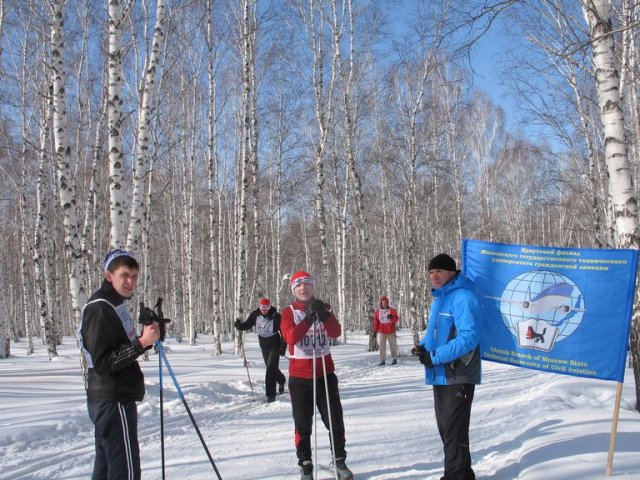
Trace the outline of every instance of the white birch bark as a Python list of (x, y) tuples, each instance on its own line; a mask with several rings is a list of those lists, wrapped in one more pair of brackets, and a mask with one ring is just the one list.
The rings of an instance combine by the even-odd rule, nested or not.
[[(416, 97), (411, 106), (407, 143), (409, 147), (409, 187), (406, 195), (407, 207), (407, 226), (406, 259), (413, 259), (417, 248), (417, 199), (418, 157), (417, 118), (423, 107), (423, 101), (426, 83), (431, 63), (432, 51), (430, 51), (422, 66), (422, 73), (418, 90)], [(411, 321), (412, 339), (414, 345), (418, 343), (420, 330), (417, 301), (418, 297), (417, 272), (418, 265), (414, 261), (409, 260), (408, 272), (409, 276), (408, 289), (408, 298)], [(440, 224), (436, 221), (435, 225)]]
[[(28, 221), (26, 217), (28, 211), (27, 204), (27, 185), (28, 169), (27, 146), (29, 142), (27, 124), (28, 120), (27, 85), (28, 80), (27, 69), (28, 43), (26, 39), (22, 42), (21, 58), (22, 68), (20, 85), (21, 99), (21, 121), (20, 119), (22, 141), (20, 158), (22, 169), (20, 183), (18, 190), (19, 198), (20, 234), (21, 259), (20, 264), (20, 278), (22, 290), (22, 306), (25, 328), (25, 335), (27, 340), (26, 355), (34, 354), (33, 336), (35, 328), (31, 310), (32, 300), (31, 295), (32, 291), (29, 270), (30, 245), (28, 244), (27, 225)], [(30, 29), (31, 21), (30, 15), (26, 27)]]
[[(349, 36), (348, 70), (344, 81), (343, 90), (344, 123), (346, 148), (347, 166), (354, 191), (358, 236), (358, 256), (359, 274), (363, 289), (363, 298), (360, 307), (360, 314), (369, 334), (369, 351), (377, 351), (377, 339), (373, 329), (373, 316), (370, 311), (374, 303), (372, 286), (376, 281), (372, 268), (371, 249), (369, 239), (369, 230), (365, 216), (365, 209), (361, 178), (356, 163), (354, 141), (355, 143), (357, 111), (357, 100), (352, 93), (355, 72), (354, 19), (352, 0), (347, 0)], [(342, 76), (340, 53), (341, 34), (339, 29), (338, 18), (337, 1), (333, 0), (332, 7), (333, 13), (334, 46), (340, 78)], [(344, 334), (342, 339), (346, 341)]]
[(136, 153), (132, 200), (131, 211), (127, 241), (127, 249), (137, 252), (140, 248), (140, 239), (145, 210), (145, 182), (149, 161), (149, 139), (151, 122), (155, 109), (155, 103), (154, 98), (158, 73), (158, 69), (164, 34), (164, 24), (166, 8), (166, 0), (157, 0), (156, 9), (155, 25), (152, 42), (144, 78), (142, 97), (138, 119), (136, 146)]
[(45, 278), (46, 272), (45, 266), (46, 260), (46, 239), (48, 235), (47, 228), (47, 198), (46, 191), (47, 175), (46, 170), (47, 164), (50, 160), (48, 155), (50, 142), (49, 127), (51, 108), (51, 96), (47, 90), (44, 111), (42, 115), (40, 134), (40, 146), (36, 200), (37, 207), (33, 249), (34, 277), (37, 293), (38, 314), (41, 333), (50, 360), (58, 356), (56, 348), (56, 336), (55, 327), (48, 306), (48, 302), (51, 297), (47, 289), (48, 283)]
[[(620, 248), (639, 248), (637, 199), (634, 192), (628, 156), (628, 145), (625, 133), (625, 118), (619, 90), (620, 75), (618, 69), (615, 52), (615, 41), (612, 29), (611, 14), (611, 6), (609, 0), (580, 0), (590, 32), (593, 52), (593, 63), (604, 139), (605, 159), (609, 176), (609, 187), (616, 224), (617, 243)], [(630, 344), (630, 348), (634, 369), (634, 375), (636, 383), (636, 410), (640, 410), (640, 296), (636, 291)]]
[(257, 109), (258, 95), (258, 86), (256, 68), (257, 42), (256, 37), (257, 31), (256, 4), (251, 7), (251, 13), (248, 48), (249, 68), (249, 78), (251, 91), (249, 112), (250, 116), (249, 122), (251, 135), (250, 140), (250, 162), (252, 166), (254, 238), (255, 261), (254, 276), (254, 285), (251, 292), (260, 296), (266, 296), (264, 252), (266, 241), (262, 227), (261, 216), (262, 216), (260, 195), (259, 174), (258, 137), (259, 138)]
[[(256, 6), (254, 0), (243, 0), (242, 47), (243, 71), (243, 79), (241, 129), (242, 133), (239, 172), (239, 177), (237, 183), (239, 199), (236, 223), (237, 232), (236, 255), (235, 314), (235, 320), (245, 321), (244, 306), (247, 301), (246, 294), (246, 255), (247, 247), (246, 243), (247, 229), (247, 197), (249, 185), (248, 170), (250, 161), (251, 137), (251, 94), (252, 84), (251, 80), (250, 37), (251, 33), (250, 20), (250, 10)], [(243, 335), (237, 334), (235, 344), (235, 352), (238, 356), (241, 352)]]
[(109, 30), (108, 88), (109, 160), (109, 167), (110, 219), (111, 223), (110, 240), (111, 248), (121, 248), (125, 246), (125, 223), (126, 207), (124, 157), (122, 142), (123, 117), (122, 112), (122, 86), (124, 79), (122, 56), (122, 38), (125, 20), (132, 4), (132, 0), (108, 0)]
[(80, 309), (87, 301), (86, 286), (86, 273), (80, 241), (80, 232), (71, 165), (70, 150), (67, 139), (67, 118), (65, 84), (66, 76), (64, 61), (64, 50), (65, 46), (63, 0), (57, 0), (49, 3), (51, 14), (51, 37), (52, 53), (51, 63), (53, 87), (53, 121), (54, 153), (56, 158), (58, 191), (62, 211), (65, 237), (65, 250), (69, 265), (68, 273), (69, 285), (74, 320), (77, 325), (80, 319)]
[(326, 293), (330, 287), (329, 278), (329, 268), (327, 238), (327, 227), (324, 196), (325, 184), (324, 162), (334, 110), (333, 101), (336, 78), (337, 57), (334, 53), (329, 81), (325, 86), (324, 62), (325, 64), (324, 42), (325, 14), (323, 1), (309, 0), (309, 7), (310, 16), (306, 19), (306, 15), (303, 11), (303, 17), (309, 38), (313, 57), (313, 73), (312, 77), (314, 96), (317, 137), (311, 139), (314, 147), (316, 183), (315, 204), (316, 219), (318, 224), (320, 239), (322, 266), (322, 283), (319, 288)]
[(103, 151), (103, 132), (107, 114), (107, 100), (105, 95), (102, 109), (96, 126), (94, 143), (92, 153), (89, 186), (85, 203), (85, 212), (83, 232), (81, 239), (81, 245), (82, 251), (87, 252), (85, 260), (85, 267), (88, 272), (90, 268), (98, 264), (99, 254), (93, 250), (96, 247), (95, 238), (97, 214), (98, 194), (99, 183), (98, 174), (98, 168)]
[(213, 14), (212, 8), (213, 0), (207, 0), (207, 37), (208, 59), (208, 146), (207, 153), (209, 217), (209, 246), (211, 269), (212, 309), (211, 313), (213, 328), (213, 355), (222, 355), (220, 307), (220, 294), (219, 247), (220, 226), (217, 222), (218, 216), (216, 209), (216, 193), (218, 189), (218, 164), (216, 134), (217, 136), (216, 82), (215, 67), (216, 59), (211, 18)]

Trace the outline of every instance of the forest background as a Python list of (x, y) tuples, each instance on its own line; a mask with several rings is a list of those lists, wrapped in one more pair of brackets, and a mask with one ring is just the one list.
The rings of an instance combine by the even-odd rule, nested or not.
[[(426, 263), (432, 255), (446, 251), (459, 259), (462, 238), (528, 244), (604, 248), (638, 248), (637, 182), (640, 130), (639, 2), (635, 0), (511, 0), (435, 1), (315, 0), (0, 0), (0, 235), (4, 242), (0, 263), (0, 338), (27, 342), (27, 353), (43, 345), (53, 359), (63, 336), (74, 334), (82, 306), (101, 280), (101, 258), (110, 248), (127, 248), (138, 254), (142, 267), (137, 301), (151, 306), (162, 295), (172, 335), (195, 344), (199, 333), (212, 333), (211, 353), (221, 354), (221, 342), (234, 336), (237, 353), (243, 339), (232, 328), (233, 320), (246, 317), (264, 295), (279, 309), (288, 302), (288, 275), (301, 268), (316, 275), (318, 296), (331, 303), (343, 325), (343, 341), (353, 329), (370, 333), (369, 349), (377, 348), (370, 326), (379, 295), (386, 293), (415, 338), (425, 325), (430, 299)], [(518, 107), (518, 122), (507, 121), (504, 110), (475, 83), (474, 50), (498, 23), (505, 43), (495, 88), (509, 92), (509, 104)], [(640, 324), (636, 307), (631, 339), (631, 356), (639, 392)]]

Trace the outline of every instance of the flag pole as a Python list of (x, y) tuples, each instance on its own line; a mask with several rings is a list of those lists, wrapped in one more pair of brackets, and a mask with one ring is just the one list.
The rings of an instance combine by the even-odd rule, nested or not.
[(616, 390), (616, 397), (613, 415), (609, 446), (607, 465), (605, 473), (606, 477), (610, 477), (612, 473), (612, 468), (614, 452), (615, 448), (617, 431), (620, 408), (623, 386), (623, 382), (618, 382)]

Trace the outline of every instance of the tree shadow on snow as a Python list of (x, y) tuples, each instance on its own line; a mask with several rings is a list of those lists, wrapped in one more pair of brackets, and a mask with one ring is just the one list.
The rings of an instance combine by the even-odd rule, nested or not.
[[(609, 432), (604, 431), (601, 433), (585, 435), (572, 439), (552, 440), (544, 444), (534, 446), (519, 454), (517, 461), (495, 471), (490, 477), (495, 480), (510, 480), (517, 479), (524, 470), (530, 469), (539, 464), (546, 464), (555, 460), (568, 461), (575, 456), (590, 454), (601, 454), (606, 459), (609, 442)], [(562, 423), (558, 420), (551, 420), (542, 423), (523, 432), (514, 439), (483, 450), (472, 452), (472, 457), (476, 462), (489, 455), (493, 457), (500, 456), (509, 457), (512, 451), (520, 449), (526, 440), (539, 439), (553, 433), (550, 428)], [(637, 453), (637, 434), (633, 432), (618, 432), (615, 453)], [(587, 469), (592, 465), (594, 470), (590, 472), (585, 470), (584, 475), (595, 478), (604, 474), (606, 462), (584, 465)], [(548, 480), (563, 479), (566, 473), (558, 472), (558, 477), (544, 476)], [(615, 475), (615, 455), (614, 457), (614, 477)], [(628, 473), (640, 473), (640, 469), (636, 472), (624, 472)]]

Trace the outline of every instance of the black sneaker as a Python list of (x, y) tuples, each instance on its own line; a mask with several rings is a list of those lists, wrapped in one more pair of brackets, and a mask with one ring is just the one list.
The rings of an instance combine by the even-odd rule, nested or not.
[(397, 364), (397, 360), (395, 359), (392, 360), (392, 365), (396, 365)]
[(336, 467), (338, 475), (338, 480), (353, 480), (354, 478), (353, 474), (350, 470), (345, 463), (345, 459), (336, 459)]
[(309, 460), (305, 460), (300, 467), (301, 476), (301, 480), (314, 480), (313, 475), (313, 465), (311, 461)]
[(268, 396), (266, 402), (266, 403), (270, 403), (275, 402), (276, 399), (275, 396)]
[(379, 363), (379, 366), (385, 366), (386, 362), (384, 361), (383, 361)]

